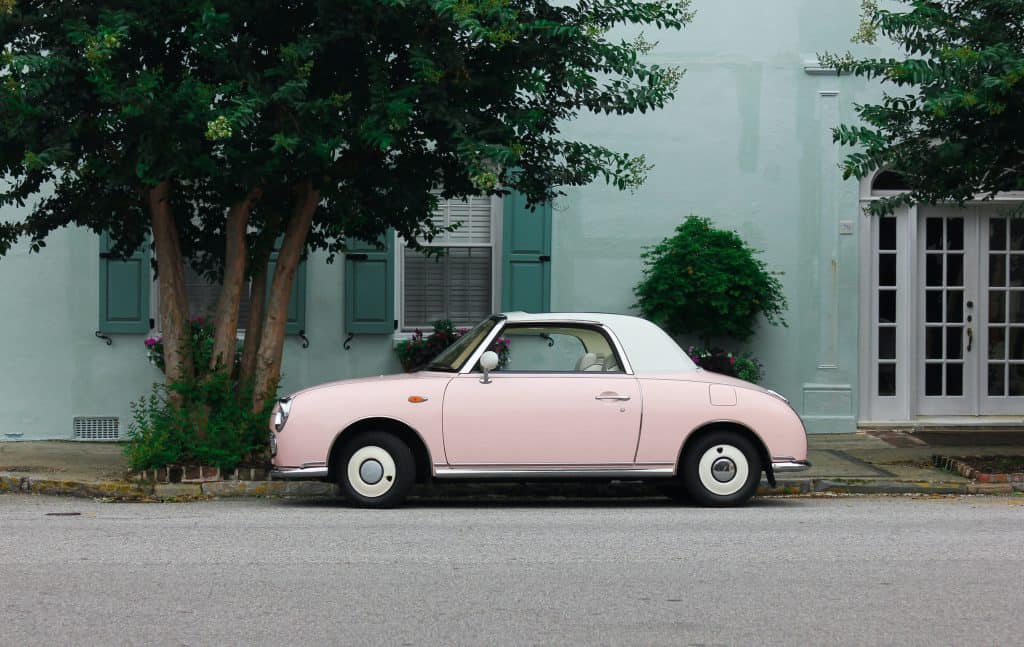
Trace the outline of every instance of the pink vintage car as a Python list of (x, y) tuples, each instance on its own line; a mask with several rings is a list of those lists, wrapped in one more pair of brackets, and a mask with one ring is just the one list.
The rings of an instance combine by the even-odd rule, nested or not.
[(781, 395), (752, 384), (697, 368), (673, 340), (657, 326), (641, 318), (608, 314), (542, 314), (508, 313), (485, 319), (417, 373), (338, 381), (310, 388), (280, 399), (271, 417), (273, 477), (286, 479), (307, 478), (334, 480), (351, 504), (370, 507), (398, 506), (415, 483), (433, 479), (535, 480), (545, 478), (657, 480), (667, 494), (705, 505), (739, 505), (755, 494), (763, 471), (771, 484), (777, 473), (808, 469), (806, 433), (800, 418)]

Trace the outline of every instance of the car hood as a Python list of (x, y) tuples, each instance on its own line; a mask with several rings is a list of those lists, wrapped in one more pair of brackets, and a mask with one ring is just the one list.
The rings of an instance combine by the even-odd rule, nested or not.
[(353, 378), (318, 384), (292, 393), (288, 397), (294, 397), (319, 390), (336, 388), (345, 386), (366, 384), (370, 383), (389, 384), (401, 382), (416, 382), (422, 380), (448, 380), (456, 375), (453, 373), (426, 371), (410, 373), (395, 374), (358, 378)]

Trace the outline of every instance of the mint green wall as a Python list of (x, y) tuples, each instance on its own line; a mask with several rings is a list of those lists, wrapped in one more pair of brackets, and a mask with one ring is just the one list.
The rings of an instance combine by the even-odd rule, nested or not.
[[(805, 74), (804, 65), (822, 51), (852, 49), (849, 38), (857, 26), (858, 1), (750, 2), (695, 1), (696, 19), (683, 33), (645, 34), (660, 44), (649, 58), (660, 64), (686, 68), (676, 99), (666, 110), (623, 118), (584, 117), (566, 128), (571, 137), (608, 145), (614, 149), (646, 154), (655, 167), (645, 185), (632, 195), (597, 185), (573, 191), (555, 204), (552, 303), (554, 309), (628, 312), (633, 302), (632, 288), (641, 276), (640, 252), (667, 235), (690, 212), (709, 217), (719, 226), (735, 229), (755, 247), (761, 249), (769, 266), (784, 273), (782, 280), (790, 305), (787, 328), (763, 327), (748, 347), (766, 364), (766, 385), (788, 396), (813, 432), (843, 432), (855, 429), (857, 386), (857, 232), (861, 227), (857, 181), (843, 182), (839, 171), (840, 151), (832, 144), (829, 129), (839, 121), (853, 122), (852, 103), (877, 97), (878, 89), (857, 78)], [(853, 221), (854, 235), (838, 235), (839, 220)]]
[[(790, 304), (788, 329), (764, 327), (749, 346), (767, 366), (766, 384), (788, 396), (813, 432), (851, 431), (855, 426), (857, 338), (857, 234), (863, 218), (858, 211), (856, 182), (842, 182), (836, 167), (840, 157), (827, 132), (837, 120), (852, 120), (851, 104), (877, 95), (857, 78), (807, 75), (802, 66), (820, 50), (846, 50), (857, 21), (856, 0), (748, 2), (700, 0), (693, 25), (679, 34), (647, 32), (647, 39), (661, 41), (651, 58), (661, 63), (686, 67), (677, 98), (665, 111), (623, 118), (586, 116), (566, 127), (569, 136), (647, 155), (656, 166), (645, 186), (632, 195), (598, 185), (572, 191), (554, 205), (551, 302), (553, 310), (631, 311), (633, 286), (641, 275), (641, 248), (666, 236), (689, 212), (711, 217), (718, 225), (737, 229), (780, 272)], [(161, 373), (146, 363), (143, 335), (115, 335), (109, 348), (92, 334), (97, 329), (98, 236), (75, 228), (55, 233), (42, 253), (29, 255), (23, 244), (0, 260), (0, 291), (6, 315), (0, 319), (0, 402), (5, 413), (0, 438), (71, 438), (73, 416), (118, 416), (125, 431), (130, 419), (128, 403), (145, 393)], [(356, 335), (350, 351), (343, 350), (343, 262), (328, 265), (316, 254), (308, 263), (306, 328), (310, 349), (291, 336), (285, 344), (284, 391), (329, 380), (398, 371), (390, 335)], [(838, 220), (853, 221), (855, 235), (838, 235)], [(833, 98), (819, 95), (826, 90), (839, 91)]]

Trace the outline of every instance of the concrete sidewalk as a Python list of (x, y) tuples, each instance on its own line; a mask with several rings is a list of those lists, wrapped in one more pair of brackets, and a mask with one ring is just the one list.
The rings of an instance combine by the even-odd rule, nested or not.
[[(1024, 484), (978, 484), (957, 474), (933, 467), (932, 456), (1024, 455), (1024, 430), (968, 431), (913, 433), (895, 431), (847, 434), (821, 434), (809, 436), (811, 471), (780, 476), (777, 488), (762, 487), (762, 494), (855, 493), (901, 494), (906, 493), (963, 494), (972, 493), (1007, 494), (1024, 489)], [(161, 486), (127, 480), (128, 467), (120, 444), (65, 441), (13, 441), (0, 443), (0, 492), (15, 491), (129, 499), (190, 498), (200, 496), (263, 496), (272, 495), (321, 496), (331, 494), (333, 486), (314, 482), (227, 481), (201, 485), (172, 484)], [(577, 484), (487, 485), (488, 494), (579, 496), (596, 495), (647, 496), (657, 491), (647, 486), (624, 483), (620, 485)], [(421, 497), (460, 497), (478, 495), (485, 490), (467, 484), (436, 484), (416, 490)]]

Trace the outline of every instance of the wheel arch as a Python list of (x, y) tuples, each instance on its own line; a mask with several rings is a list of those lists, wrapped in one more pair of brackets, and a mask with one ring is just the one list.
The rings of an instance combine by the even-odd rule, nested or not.
[(702, 438), (717, 431), (733, 431), (742, 435), (752, 442), (759, 455), (762, 469), (770, 485), (775, 487), (775, 480), (771, 465), (771, 457), (766, 444), (759, 435), (747, 426), (735, 421), (713, 421), (705, 424), (693, 430), (686, 438), (678, 454), (676, 464), (676, 476), (681, 475), (683, 459), (689, 449)]
[(348, 440), (363, 432), (378, 431), (389, 433), (401, 439), (411, 450), (415, 459), (416, 482), (420, 483), (428, 481), (432, 475), (432, 464), (428, 448), (419, 433), (406, 423), (393, 418), (381, 417), (375, 417), (357, 420), (339, 432), (332, 443), (327, 459), (328, 479), (333, 482), (337, 476), (335, 469), (338, 457)]

